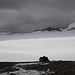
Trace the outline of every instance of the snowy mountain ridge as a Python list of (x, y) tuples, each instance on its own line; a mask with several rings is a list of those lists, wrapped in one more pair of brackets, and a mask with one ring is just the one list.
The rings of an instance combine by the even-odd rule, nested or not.
[(75, 30), (75, 22), (72, 23), (66, 28), (68, 32), (70, 30)]
[[(68, 27), (64, 29), (60, 28), (47, 27), (42, 29), (37, 29), (37, 30), (35, 30), (33, 32), (28, 32), (28, 33), (38, 32), (38, 31), (41, 31), (42, 32), (42, 31), (49, 31), (50, 32), (50, 31), (53, 31), (54, 32), (54, 31), (59, 31), (60, 32), (60, 31), (69, 31), (69, 30), (74, 30), (75, 29), (75, 22), (72, 22), (70, 25), (68, 25)], [(0, 34), (7, 34), (8, 35), (16, 34), (16, 33), (24, 34), (25, 32), (21, 33), (20, 32), (0, 32)], [(27, 32), (26, 32), (27, 33)]]
[(34, 39), (39, 38), (55, 38), (62, 37), (60, 38), (65, 37), (75, 37), (75, 22), (71, 23), (66, 29), (62, 29), (56, 28), (48, 27), (44, 29), (38, 30), (33, 31), (35, 32), (27, 33), (20, 33), (6, 32), (0, 32), (0, 40), (6, 40), (19, 39), (32, 39), (36, 38)]

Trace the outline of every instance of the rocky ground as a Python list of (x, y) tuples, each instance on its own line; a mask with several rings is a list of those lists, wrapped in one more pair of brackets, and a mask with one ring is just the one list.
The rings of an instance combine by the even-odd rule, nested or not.
[(43, 63), (38, 61), (36, 62), (0, 62), (0, 75), (75, 75), (75, 61), (53, 61), (45, 63)]

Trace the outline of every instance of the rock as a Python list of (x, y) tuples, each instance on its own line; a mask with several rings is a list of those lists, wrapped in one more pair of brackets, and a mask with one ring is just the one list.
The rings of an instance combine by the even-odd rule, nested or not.
[(43, 31), (63, 31), (61, 29), (57, 28), (47, 27), (47, 28), (40, 30)]
[(48, 58), (49, 57), (44, 56), (42, 57), (40, 57), (39, 60), (41, 62), (50, 62)]

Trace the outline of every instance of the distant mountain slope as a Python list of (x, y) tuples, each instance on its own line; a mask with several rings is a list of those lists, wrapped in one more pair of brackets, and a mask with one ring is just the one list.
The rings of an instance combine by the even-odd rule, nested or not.
[(6, 32), (0, 32), (0, 42), (2, 40), (6, 40), (19, 39), (30, 39), (43, 38), (57, 38), (62, 37), (60, 38), (65, 37), (75, 37), (75, 22), (71, 23), (66, 29), (55, 28), (49, 27), (42, 29), (38, 29), (33, 32), (27, 33), (20, 33)]
[(74, 22), (70, 24), (66, 30), (68, 31), (71, 30), (75, 30), (75, 22)]
[(60, 31), (62, 30), (58, 28), (48, 27), (40, 30), (43, 31)]
[(9, 32), (10, 33), (0, 32), (0, 41), (6, 40), (10, 40), (23, 39), (33, 39), (46, 38), (58, 38), (71, 37), (75, 37), (75, 30), (69, 30), (71, 31), (63, 30), (61, 32), (59, 31), (38, 31), (30, 33), (13, 33), (13, 34)]

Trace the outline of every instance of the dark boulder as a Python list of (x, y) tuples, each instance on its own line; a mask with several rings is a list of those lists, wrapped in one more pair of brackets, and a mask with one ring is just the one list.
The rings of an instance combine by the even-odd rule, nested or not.
[(48, 58), (49, 57), (44, 56), (42, 57), (40, 57), (39, 60), (41, 62), (50, 62)]

